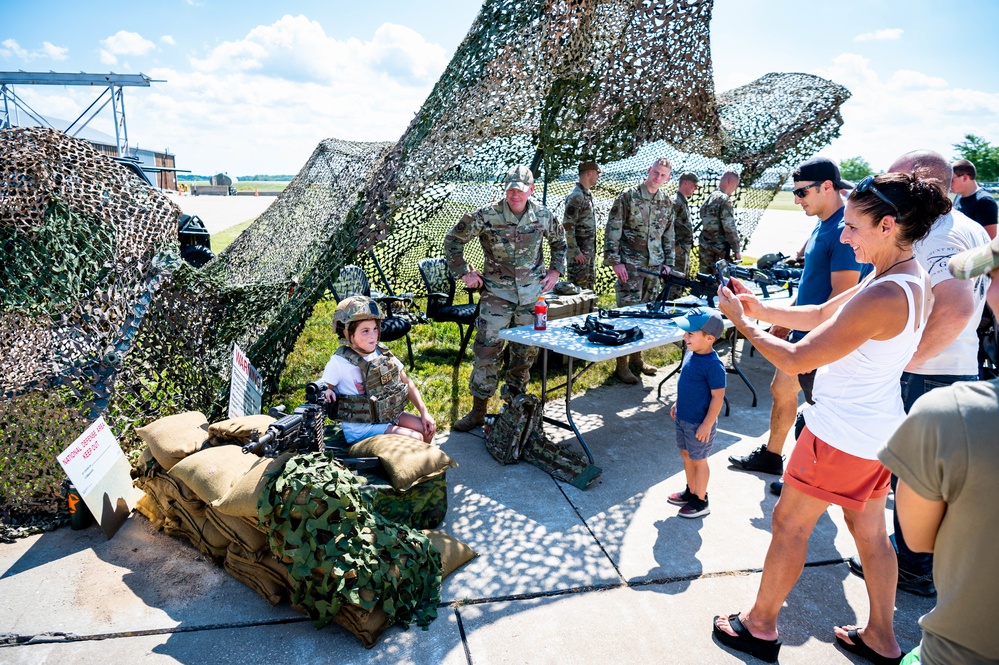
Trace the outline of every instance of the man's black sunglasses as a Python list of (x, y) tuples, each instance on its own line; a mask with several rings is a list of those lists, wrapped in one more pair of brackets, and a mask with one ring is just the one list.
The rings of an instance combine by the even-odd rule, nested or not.
[(809, 188), (815, 187), (817, 188), (821, 186), (825, 181), (818, 181), (808, 185), (804, 186), (797, 189), (792, 190), (792, 193), (798, 198), (804, 198)]
[(896, 205), (876, 188), (873, 183), (875, 176), (871, 175), (866, 177), (858, 183), (855, 189), (855, 192), (862, 193), (870, 191), (882, 201), (890, 206), (895, 212), (896, 221), (900, 219), (900, 212)]

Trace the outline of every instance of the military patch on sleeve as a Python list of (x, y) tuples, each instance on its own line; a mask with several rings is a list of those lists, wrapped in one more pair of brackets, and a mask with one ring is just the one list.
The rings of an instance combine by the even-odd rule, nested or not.
[(576, 206), (574, 205), (568, 205), (565, 210), (565, 214), (566, 216), (575, 215), (576, 211)]
[(461, 233), (465, 231), (466, 227), (466, 225), (465, 221), (461, 221), (456, 225), (455, 230), (457, 233)]

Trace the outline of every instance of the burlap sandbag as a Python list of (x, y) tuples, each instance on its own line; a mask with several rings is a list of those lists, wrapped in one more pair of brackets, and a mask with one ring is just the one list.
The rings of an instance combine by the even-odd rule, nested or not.
[(370, 611), (368, 611), (356, 605), (344, 604), (334, 617), (333, 621), (356, 636), (367, 649), (371, 649), (390, 625), (390, 620), (379, 604)]
[(424, 530), (423, 532), (428, 538), (441, 555), (442, 565), (442, 577), (445, 578), (458, 568), (477, 556), (476, 552), (465, 543), (444, 532), (433, 530)]
[(291, 457), (293, 453), (287, 452), (275, 458), (258, 458), (253, 456), (254, 461), (250, 468), (239, 478), (232, 485), (228, 492), (220, 498), (211, 502), (212, 507), (221, 513), (230, 516), (251, 518), (256, 521), (258, 513), (258, 500), (270, 477), (280, 472), (287, 460)]
[(248, 440), (255, 429), (260, 434), (265, 433), (269, 425), (276, 420), (267, 414), (255, 414), (230, 419), (211, 424), (208, 429), (209, 436), (214, 440), (213, 445), (228, 440)]
[(208, 506), (206, 513), (207, 517), (219, 531), (231, 541), (236, 542), (244, 548), (247, 553), (254, 554), (267, 549), (267, 536), (244, 518), (225, 515)]
[(273, 606), (290, 598), (293, 583), (287, 573), (286, 567), (269, 554), (261, 558), (249, 557), (240, 547), (237, 543), (232, 543), (228, 549), (223, 566), (232, 576), (254, 590)]
[(186, 458), (174, 466), (170, 471), (170, 475), (180, 480), (193, 490), (205, 503), (211, 503), (224, 497), (236, 481), (246, 474), (260, 458), (253, 455), (244, 454), (239, 446), (224, 445), (217, 447), (210, 447)]
[(450, 468), (458, 467), (456, 463), (437, 447), (402, 435), (384, 434), (367, 438), (351, 446), (348, 453), (349, 457), (378, 457), (394, 489), (401, 492), (407, 491), (415, 485), (444, 473)]
[(184, 537), (211, 560), (220, 563), (224, 557), (231, 541), (222, 534), (208, 519), (205, 510), (196, 511), (178, 501), (172, 501), (172, 510), (170, 514), (175, 520), (166, 520), (164, 527), (164, 532), (172, 536)]
[(135, 431), (148, 447), (152, 455), (163, 468), (168, 471), (176, 464), (188, 456), (202, 449), (209, 438), (207, 419), (202, 413), (192, 411), (163, 417)]

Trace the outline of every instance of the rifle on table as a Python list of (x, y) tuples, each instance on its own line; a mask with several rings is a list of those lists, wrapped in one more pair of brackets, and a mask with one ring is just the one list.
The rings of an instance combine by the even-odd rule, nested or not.
[[(324, 436), (326, 416), (335, 417), (336, 402), (326, 403), (324, 394), (325, 389), (321, 384), (313, 382), (306, 386), (306, 403), (296, 408), (292, 414), (287, 414), (284, 405), (270, 408), (269, 415), (278, 419), (269, 425), (266, 431), (262, 434), (255, 430), (251, 433), (250, 442), (242, 447), (242, 453), (274, 458), (285, 452), (301, 453), (314, 452), (327, 453)], [(338, 461), (353, 470), (377, 466), (379, 462), (378, 457), (362, 458), (351, 458), (337, 456), (335, 451), (331, 450)]]

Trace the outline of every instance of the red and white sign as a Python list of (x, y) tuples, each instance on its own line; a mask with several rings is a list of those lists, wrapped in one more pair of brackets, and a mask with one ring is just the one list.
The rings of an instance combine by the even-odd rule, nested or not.
[(101, 416), (88, 429), (58, 456), (59, 462), (107, 536), (112, 537), (127, 517), (141, 493), (131, 485), (130, 466), (114, 436)]

